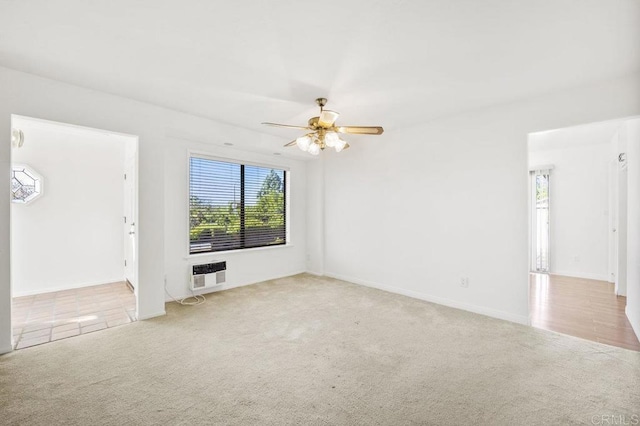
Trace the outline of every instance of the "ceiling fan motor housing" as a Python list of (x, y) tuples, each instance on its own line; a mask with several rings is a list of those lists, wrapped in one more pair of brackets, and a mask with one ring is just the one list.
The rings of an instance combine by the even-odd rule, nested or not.
[(318, 128), (319, 117), (313, 117), (309, 119), (308, 122), (309, 127), (313, 128), (314, 129)]

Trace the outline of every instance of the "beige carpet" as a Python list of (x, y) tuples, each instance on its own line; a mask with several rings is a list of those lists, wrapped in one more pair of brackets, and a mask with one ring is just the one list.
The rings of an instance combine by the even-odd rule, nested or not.
[(32, 425), (243, 424), (510, 424), (601, 424), (601, 416), (621, 416), (629, 421), (640, 414), (640, 353), (633, 352), (456, 310), (335, 280), (301, 275), (209, 295), (207, 304), (188, 308), (169, 303), (167, 316), (29, 348), (0, 357), (0, 423)]

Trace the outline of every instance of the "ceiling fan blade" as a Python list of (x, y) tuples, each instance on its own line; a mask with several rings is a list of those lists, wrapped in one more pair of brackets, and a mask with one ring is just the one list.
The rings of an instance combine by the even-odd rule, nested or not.
[(300, 126), (283, 124), (267, 122), (264, 122), (260, 124), (271, 126), (287, 128), (300, 129), (310, 129), (309, 127), (305, 126)]
[(284, 145), (284, 147), (290, 147), (295, 145), (297, 141), (295, 138), (294, 140)]
[(382, 134), (384, 130), (382, 127), (374, 126), (341, 126), (336, 128), (339, 133), (355, 134), (378, 135)]
[(321, 127), (325, 127), (325, 128), (333, 126), (333, 125), (339, 116), (339, 113), (338, 113), (334, 111), (327, 110), (323, 110), (320, 115), (319, 118), (318, 123)]

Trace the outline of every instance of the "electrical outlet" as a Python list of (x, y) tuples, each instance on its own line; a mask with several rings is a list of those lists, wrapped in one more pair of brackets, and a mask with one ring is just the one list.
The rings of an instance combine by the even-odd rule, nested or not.
[(574, 261), (576, 262), (580, 262), (580, 257), (579, 255), (575, 255), (574, 257)]
[(460, 287), (467, 288), (469, 287), (469, 278), (467, 277), (461, 277), (460, 282)]

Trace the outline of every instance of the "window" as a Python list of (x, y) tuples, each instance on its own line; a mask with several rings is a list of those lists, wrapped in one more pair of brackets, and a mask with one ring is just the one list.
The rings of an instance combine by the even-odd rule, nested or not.
[(550, 175), (551, 169), (539, 169), (530, 172), (531, 180), (531, 194), (532, 198), (531, 205), (532, 210), (531, 215), (531, 219), (532, 233), (531, 237), (532, 247), (531, 253), (532, 257), (531, 262), (531, 270), (534, 272), (549, 272), (550, 254)]
[(190, 220), (190, 254), (260, 247), (286, 244), (286, 172), (279, 169), (219, 161), (192, 156), (190, 160), (189, 200)]
[(42, 177), (33, 170), (26, 166), (22, 165), (15, 165), (12, 167), (11, 182), (11, 200), (13, 203), (26, 204), (38, 198), (42, 193)]

